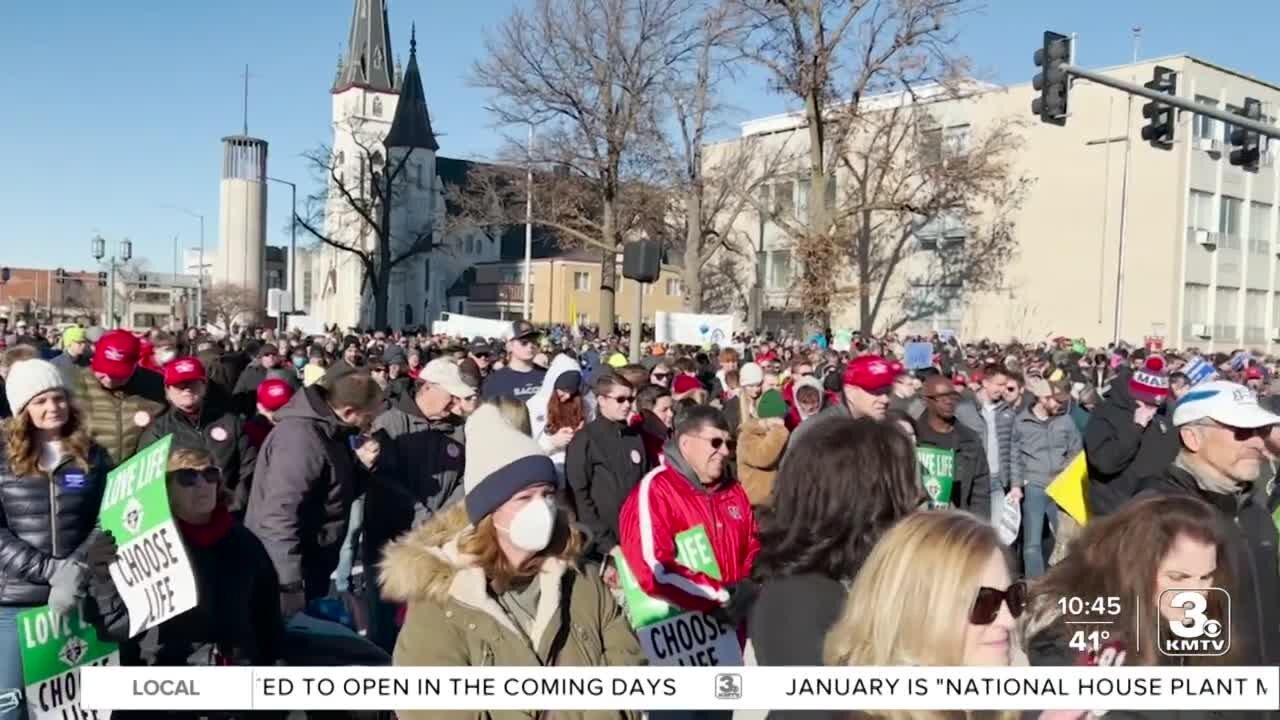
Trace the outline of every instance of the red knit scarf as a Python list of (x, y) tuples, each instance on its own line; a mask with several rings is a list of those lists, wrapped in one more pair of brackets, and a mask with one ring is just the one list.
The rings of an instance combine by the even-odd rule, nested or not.
[(234, 520), (225, 507), (220, 505), (215, 508), (208, 521), (199, 525), (186, 522), (179, 518), (174, 518), (184, 539), (199, 548), (207, 548), (224, 538), (231, 530)]

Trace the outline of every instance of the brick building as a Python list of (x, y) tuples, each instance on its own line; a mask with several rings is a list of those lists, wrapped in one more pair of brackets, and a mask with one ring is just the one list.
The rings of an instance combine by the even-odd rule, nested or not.
[(59, 283), (56, 268), (9, 268), (8, 280), (0, 284), (0, 316), (15, 322), (19, 319), (42, 323), (72, 322), (81, 317), (87, 317), (95, 323), (101, 318), (105, 288), (99, 287), (98, 270), (66, 270), (63, 282)]

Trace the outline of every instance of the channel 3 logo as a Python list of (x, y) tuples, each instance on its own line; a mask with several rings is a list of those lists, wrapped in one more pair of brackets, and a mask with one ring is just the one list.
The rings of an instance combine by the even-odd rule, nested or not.
[(743, 685), (741, 675), (734, 673), (720, 673), (715, 676), (715, 697), (719, 700), (734, 700), (742, 698), (742, 689)]
[(1157, 637), (1160, 652), (1167, 656), (1181, 657), (1225, 655), (1231, 648), (1231, 599), (1228, 592), (1220, 588), (1199, 589), (1170, 589), (1162, 592), (1159, 599), (1161, 612), (1157, 614)]

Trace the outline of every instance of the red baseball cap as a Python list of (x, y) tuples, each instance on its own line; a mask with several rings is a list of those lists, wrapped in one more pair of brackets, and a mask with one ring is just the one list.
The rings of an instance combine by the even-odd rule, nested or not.
[(206, 381), (207, 377), (205, 369), (199, 359), (192, 357), (183, 357), (172, 360), (163, 368), (164, 384), (168, 386), (177, 385), (185, 382), (200, 381)]
[(271, 378), (266, 380), (258, 386), (256, 394), (258, 404), (262, 405), (268, 412), (275, 412), (285, 405), (294, 395), (294, 388), (287, 382), (279, 378)]
[(1263, 374), (1261, 368), (1254, 366), (1250, 366), (1246, 371), (1246, 380), (1263, 380)]
[(96, 344), (90, 365), (93, 372), (100, 373), (116, 380), (124, 380), (129, 378), (135, 370), (140, 356), (140, 340), (129, 331), (116, 329), (105, 333)]
[(868, 355), (855, 358), (846, 367), (843, 378), (845, 385), (852, 385), (872, 393), (883, 392), (893, 385), (896, 376), (892, 364), (882, 357), (874, 355)]

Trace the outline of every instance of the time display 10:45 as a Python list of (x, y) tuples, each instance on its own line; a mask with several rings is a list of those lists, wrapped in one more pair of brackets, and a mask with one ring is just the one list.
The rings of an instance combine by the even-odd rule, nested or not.
[(1084, 619), (1095, 617), (1116, 616), (1120, 615), (1122, 611), (1121, 598), (1117, 596), (1102, 596), (1091, 598), (1075, 596), (1064, 596), (1058, 598), (1057, 603), (1060, 613), (1066, 616)]

